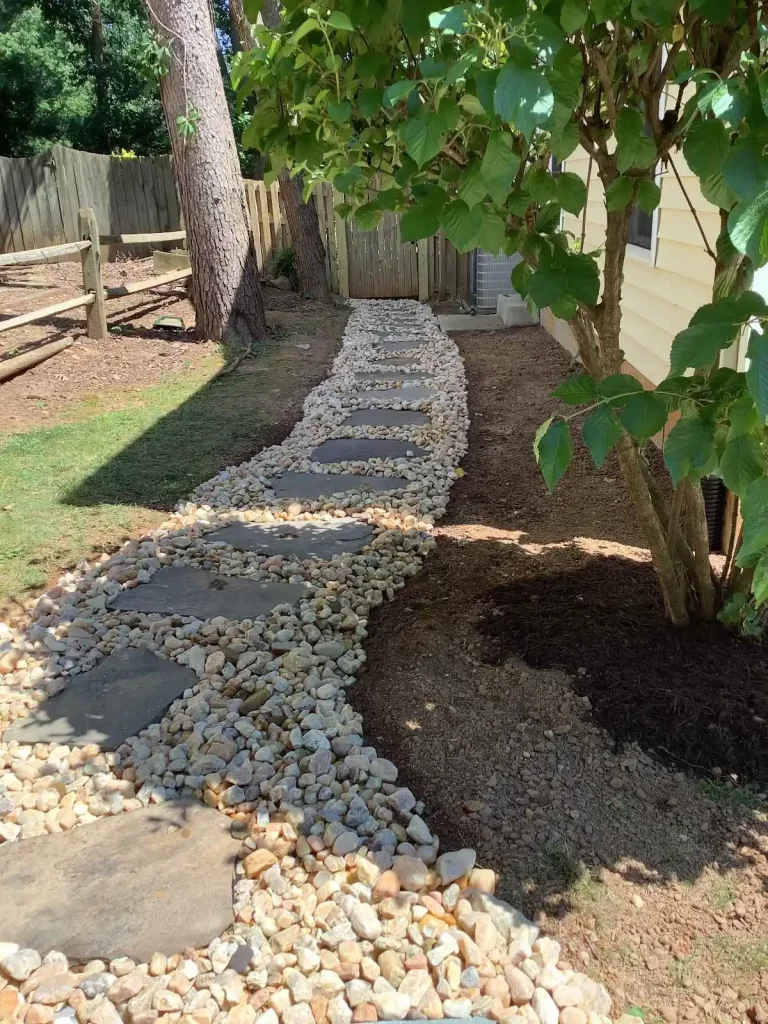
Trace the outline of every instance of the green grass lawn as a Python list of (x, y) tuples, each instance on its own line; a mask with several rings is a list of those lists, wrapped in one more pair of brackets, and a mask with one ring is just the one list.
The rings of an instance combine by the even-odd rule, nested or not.
[(259, 430), (264, 426), (263, 395), (252, 374), (234, 374), (210, 381), (220, 362), (212, 358), (188, 374), (144, 389), (94, 396), (66, 410), (64, 424), (0, 438), (0, 610), (16, 607), (31, 591), (45, 584), (59, 569), (107, 545), (161, 522), (175, 502), (226, 464), (239, 461), (259, 446)]

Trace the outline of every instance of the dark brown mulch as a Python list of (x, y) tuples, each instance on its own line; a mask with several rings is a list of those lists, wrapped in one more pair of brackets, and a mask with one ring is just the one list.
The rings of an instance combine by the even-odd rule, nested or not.
[(768, 782), (768, 656), (763, 645), (740, 639), (720, 625), (695, 624), (682, 631), (666, 625), (654, 573), (648, 565), (613, 557), (591, 560), (575, 570), (546, 569), (539, 577), (495, 588), (486, 595), (489, 611), (482, 630), (488, 639), (487, 657), (498, 663), (514, 653), (532, 667), (563, 670), (576, 676), (576, 690), (590, 698), (599, 719), (617, 738), (633, 740), (698, 770), (716, 767), (739, 776), (740, 781)]

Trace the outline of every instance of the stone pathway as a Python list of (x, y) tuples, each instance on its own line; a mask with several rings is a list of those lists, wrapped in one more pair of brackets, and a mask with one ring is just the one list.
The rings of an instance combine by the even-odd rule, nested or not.
[[(494, 873), (477, 867), (472, 849), (442, 853), (415, 795), (397, 784), (398, 768), (365, 743), (363, 723), (345, 698), (363, 661), (369, 612), (418, 573), (466, 447), (467, 414), (462, 360), (427, 308), (416, 302), (357, 301), (332, 376), (306, 398), (303, 418), (286, 441), (204, 483), (160, 530), (67, 575), (40, 600), (24, 637), (0, 632), (0, 827), (0, 1017), (32, 1024), (150, 1024), (162, 1018), (193, 1024), (351, 1024), (377, 1020), (488, 1017), (503, 1024), (605, 1024), (611, 1001), (604, 989), (560, 960), (559, 945), (494, 894)], [(397, 351), (403, 370), (379, 372), (383, 354)], [(429, 389), (406, 383), (430, 378)]]

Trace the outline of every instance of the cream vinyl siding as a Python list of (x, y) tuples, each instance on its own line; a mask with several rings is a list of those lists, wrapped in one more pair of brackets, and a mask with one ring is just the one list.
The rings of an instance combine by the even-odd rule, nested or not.
[[(705, 253), (699, 229), (671, 169), (667, 168), (656, 177), (661, 189), (661, 201), (655, 217), (654, 248), (640, 254), (630, 246), (626, 255), (622, 307), (622, 346), (627, 364), (656, 385), (668, 374), (670, 349), (675, 334), (687, 326), (691, 316), (699, 306), (711, 300), (715, 262)], [(690, 172), (681, 154), (672, 157), (713, 250), (719, 229), (718, 211), (702, 197), (696, 177)], [(602, 185), (593, 166), (587, 201), (585, 252), (597, 249), (603, 244), (606, 218)], [(566, 161), (564, 169), (587, 179), (588, 157), (580, 148)], [(580, 239), (581, 219), (565, 213), (562, 226)]]

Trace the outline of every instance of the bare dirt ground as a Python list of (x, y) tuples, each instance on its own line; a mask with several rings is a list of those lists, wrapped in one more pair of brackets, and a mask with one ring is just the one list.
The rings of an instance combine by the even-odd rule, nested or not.
[[(73, 337), (73, 346), (0, 386), (0, 432), (14, 433), (59, 422), (71, 404), (107, 390), (143, 387), (201, 366), (219, 356), (219, 345), (194, 340), (195, 313), (183, 287), (173, 285), (109, 301), (107, 309), (110, 337), (102, 342), (89, 339), (85, 332), (85, 311), (77, 309), (0, 334), (0, 361), (62, 337)], [(263, 288), (268, 321), (280, 350), (279, 366), (272, 366), (277, 409), (272, 412), (289, 429), (307, 391), (323, 378), (346, 319), (346, 313), (267, 286)], [(0, 319), (50, 305), (82, 292), (82, 278), (79, 263), (62, 263), (46, 266), (0, 270)], [(105, 286), (152, 277), (152, 259), (124, 259), (103, 265)], [(183, 318), (185, 330), (163, 330), (153, 325), (162, 314)], [(256, 360), (244, 363), (238, 373), (259, 373)], [(295, 348), (297, 344), (310, 344), (310, 349)]]
[[(766, 652), (715, 630), (707, 660), (697, 663), (703, 638), (665, 627), (639, 530), (625, 501), (617, 467), (609, 461), (598, 473), (582, 448), (553, 498), (548, 496), (533, 460), (531, 442), (536, 427), (552, 410), (549, 392), (569, 370), (569, 357), (538, 327), (455, 336), (467, 365), (471, 414), (470, 449), (438, 537), (438, 550), (403, 596), (380, 611), (372, 624), (366, 675), (351, 694), (379, 751), (400, 765), (406, 783), (422, 796), (445, 849), (471, 845), (501, 876), (501, 895), (537, 917), (563, 943), (566, 957), (607, 983), (619, 1009), (651, 1022), (768, 1020), (768, 825), (761, 793), (731, 785), (732, 763), (763, 784), (764, 724), (758, 706), (765, 693)], [(681, 752), (695, 749), (705, 759), (686, 766)]]

